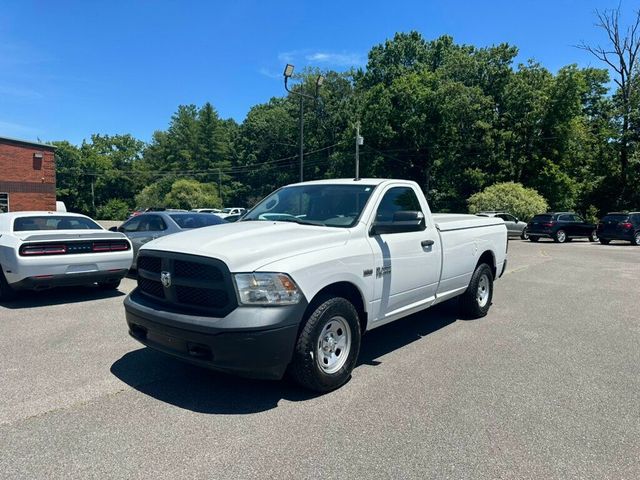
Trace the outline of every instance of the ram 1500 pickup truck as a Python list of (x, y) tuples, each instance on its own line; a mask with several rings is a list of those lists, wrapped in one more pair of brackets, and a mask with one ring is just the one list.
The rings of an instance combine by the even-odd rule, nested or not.
[(493, 281), (504, 273), (507, 261), (507, 230), (501, 218), (451, 214), (432, 215), (426, 200), (416, 182), (384, 179), (345, 179), (307, 182), (284, 186), (264, 199), (236, 223), (180, 233), (149, 242), (141, 248), (138, 259), (138, 286), (124, 301), (129, 333), (143, 344), (201, 366), (251, 377), (280, 379), (287, 371), (302, 386), (324, 393), (339, 387), (349, 379), (357, 360), (363, 333), (459, 295), (463, 315), (476, 318), (486, 315), (492, 303)]

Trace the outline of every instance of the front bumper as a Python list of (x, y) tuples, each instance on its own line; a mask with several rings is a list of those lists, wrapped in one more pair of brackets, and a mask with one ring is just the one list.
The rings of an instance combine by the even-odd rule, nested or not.
[(127, 273), (129, 269), (114, 269), (114, 270), (102, 272), (92, 272), (68, 274), (44, 275), (28, 277), (9, 285), (14, 290), (42, 290), (56, 287), (88, 285), (96, 282), (103, 283), (119, 282)]
[(299, 327), (307, 307), (306, 299), (295, 305), (276, 307), (238, 307), (222, 319), (172, 311), (143, 295), (136, 289), (123, 301), (130, 335), (144, 345), (194, 364), (211, 369), (253, 378), (274, 379), (282, 378), (291, 360)]

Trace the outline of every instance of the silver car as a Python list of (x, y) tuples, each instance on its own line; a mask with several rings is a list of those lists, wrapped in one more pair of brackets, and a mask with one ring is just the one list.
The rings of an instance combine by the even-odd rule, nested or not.
[(517, 236), (524, 240), (528, 239), (527, 227), (527, 223), (510, 214), (505, 212), (495, 211), (478, 212), (477, 215), (479, 216), (492, 217), (497, 217), (503, 219), (508, 231), (508, 236), (512, 237)]
[(165, 211), (156, 211), (142, 214), (133, 217), (126, 221), (120, 227), (112, 227), (110, 230), (124, 233), (130, 240), (132, 244), (134, 256), (132, 267), (135, 271), (138, 252), (141, 246), (148, 242), (157, 238), (190, 229), (228, 223), (215, 215), (204, 213)]

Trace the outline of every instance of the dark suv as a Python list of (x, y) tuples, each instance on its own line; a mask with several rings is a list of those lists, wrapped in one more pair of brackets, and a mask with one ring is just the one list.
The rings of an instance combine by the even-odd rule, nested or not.
[(632, 244), (640, 246), (640, 212), (631, 212), (627, 213), (621, 212), (614, 212), (606, 214), (599, 222), (597, 228), (597, 234), (601, 243), (606, 245), (612, 240), (622, 240), (631, 242)]
[(598, 240), (596, 229), (596, 225), (586, 222), (577, 214), (570, 212), (556, 212), (554, 213), (547, 213), (534, 216), (527, 226), (527, 230), (530, 241), (536, 242), (541, 238), (550, 238), (559, 243), (570, 241), (574, 238), (588, 238), (592, 243)]

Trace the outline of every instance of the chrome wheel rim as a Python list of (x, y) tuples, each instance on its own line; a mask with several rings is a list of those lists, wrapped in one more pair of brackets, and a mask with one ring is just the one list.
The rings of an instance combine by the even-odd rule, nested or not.
[(522, 235), (525, 240), (529, 239), (529, 236), (527, 228), (526, 227), (523, 231)]
[(563, 243), (566, 239), (566, 235), (564, 231), (563, 230), (559, 230), (556, 234), (557, 240), (561, 243)]
[(351, 331), (348, 323), (344, 317), (338, 316), (333, 316), (323, 328), (318, 338), (316, 352), (317, 364), (322, 371), (327, 374), (333, 374), (340, 370), (346, 362), (350, 352), (351, 344)]
[(638, 233), (636, 233), (635, 237), (635, 241), (636, 245), (640, 245), (640, 232)]
[(477, 294), (476, 296), (478, 304), (481, 308), (485, 307), (489, 300), (489, 295), (490, 291), (489, 280), (487, 274), (483, 274), (480, 278), (478, 283)]
[(592, 233), (592, 240), (594, 241), (598, 241), (598, 236), (595, 230)]

